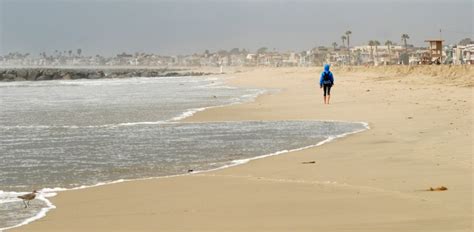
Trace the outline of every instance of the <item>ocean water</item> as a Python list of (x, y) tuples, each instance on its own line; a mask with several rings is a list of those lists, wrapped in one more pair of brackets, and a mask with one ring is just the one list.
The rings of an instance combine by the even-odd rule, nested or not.
[[(220, 77), (167, 77), (163, 78), (143, 78), (0, 83), (0, 229), (24, 224), (43, 216), (50, 209), (54, 207), (48, 199), (58, 191), (117, 181), (184, 174), (191, 170), (195, 172), (235, 165), (253, 158), (316, 145), (340, 136), (367, 129), (364, 123), (305, 121), (266, 121), (191, 123), (182, 123), (177, 121), (205, 108), (250, 101), (266, 90), (234, 88), (225, 85)], [(25, 209), (17, 196), (35, 189), (41, 190), (38, 199), (31, 202), (31, 208)]]

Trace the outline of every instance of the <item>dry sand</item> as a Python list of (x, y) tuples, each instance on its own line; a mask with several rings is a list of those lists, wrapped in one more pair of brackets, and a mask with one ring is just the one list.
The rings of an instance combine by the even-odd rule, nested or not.
[[(135, 181), (61, 193), (50, 200), (58, 207), (44, 218), (15, 231), (431, 231), (472, 231), (473, 214), (472, 123), (474, 69), (470, 67), (391, 67), (359, 68), (335, 68), (336, 84), (332, 91), (332, 105), (323, 105), (320, 89), (316, 85), (320, 68), (241, 69), (230, 82), (234, 85), (281, 89), (281, 91), (260, 96), (255, 102), (211, 109), (198, 113), (185, 121), (274, 120), (336, 120), (369, 122), (371, 129), (318, 147), (253, 161), (244, 165), (201, 174), (143, 181)], [(431, 187), (447, 186), (448, 191), (425, 191)], [(314, 165), (301, 163), (315, 160)]]

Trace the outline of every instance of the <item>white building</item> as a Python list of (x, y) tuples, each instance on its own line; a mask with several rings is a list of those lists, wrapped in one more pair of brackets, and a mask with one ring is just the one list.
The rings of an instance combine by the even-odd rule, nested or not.
[(454, 49), (453, 60), (453, 64), (474, 64), (474, 44), (469, 44), (464, 46), (460, 45), (459, 45), (455, 48)]

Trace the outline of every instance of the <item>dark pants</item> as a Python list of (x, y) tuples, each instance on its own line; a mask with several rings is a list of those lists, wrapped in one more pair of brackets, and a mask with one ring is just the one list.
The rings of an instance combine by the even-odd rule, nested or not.
[(323, 87), (324, 92), (324, 96), (329, 95), (330, 95), (330, 91), (332, 86), (331, 84), (324, 84)]

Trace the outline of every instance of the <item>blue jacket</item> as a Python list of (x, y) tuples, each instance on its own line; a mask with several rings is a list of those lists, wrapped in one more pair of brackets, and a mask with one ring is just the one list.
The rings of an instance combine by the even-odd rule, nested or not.
[(330, 66), (331, 65), (327, 64), (324, 66), (324, 70), (321, 74), (320, 81), (319, 83), (321, 87), (322, 87), (324, 83), (323, 84), (324, 80), (324, 75), (325, 73), (329, 73), (329, 80), (331, 81), (331, 85), (335, 84), (334, 83), (334, 78), (332, 72), (329, 71)]

